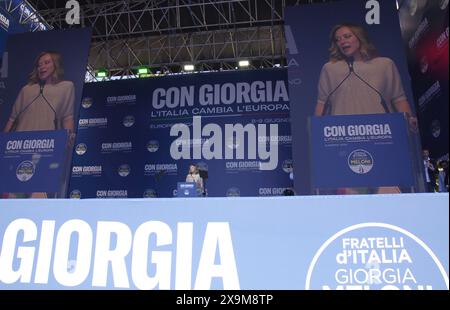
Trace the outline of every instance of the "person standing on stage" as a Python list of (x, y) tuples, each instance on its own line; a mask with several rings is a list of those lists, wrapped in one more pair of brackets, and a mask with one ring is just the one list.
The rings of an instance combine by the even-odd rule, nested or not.
[(187, 176), (186, 177), (186, 182), (196, 183), (197, 190), (199, 194), (199, 195), (203, 195), (204, 191), (203, 180), (200, 176), (198, 167), (195, 165), (191, 164), (189, 167), (189, 171)]

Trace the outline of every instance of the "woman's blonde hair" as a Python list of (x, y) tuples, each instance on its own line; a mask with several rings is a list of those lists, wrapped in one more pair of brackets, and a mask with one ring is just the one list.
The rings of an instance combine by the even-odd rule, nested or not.
[(336, 42), (335, 35), (337, 31), (341, 28), (346, 27), (350, 29), (353, 34), (357, 37), (360, 43), (360, 51), (362, 58), (366, 61), (370, 60), (378, 56), (378, 53), (375, 47), (371, 42), (369, 38), (368, 34), (364, 28), (358, 25), (350, 23), (342, 23), (334, 26), (330, 34), (331, 46), (329, 50), (330, 54), (330, 62), (336, 62), (344, 59), (347, 57), (343, 54), (342, 54)]
[(194, 171), (197, 175), (199, 173), (199, 169), (197, 165), (193, 164), (190, 164), (189, 169), (190, 172), (190, 168), (193, 167), (194, 167)]
[(57, 52), (51, 51), (44, 51), (39, 54), (34, 63), (34, 67), (32, 72), (30, 73), (28, 82), (30, 85), (39, 83), (40, 80), (39, 75), (38, 69), (39, 63), (40, 58), (48, 54), (52, 59), (55, 69), (55, 70), (52, 76), (54, 82), (57, 83), (64, 79), (64, 72), (61, 55)]

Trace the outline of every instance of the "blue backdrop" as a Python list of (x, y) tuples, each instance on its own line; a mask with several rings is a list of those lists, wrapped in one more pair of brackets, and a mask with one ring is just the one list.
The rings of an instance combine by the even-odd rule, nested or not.
[(10, 1), (4, 1), (0, 2), (0, 15), (2, 15), (0, 23), (0, 59), (1, 59), (6, 46), (6, 41), (8, 34), (12, 34), (21, 33), (34, 30), (45, 30), (46, 26), (38, 21), (34, 14), (34, 10), (31, 9), (31, 7), (20, 0), (14, 0)]
[(312, 180), (312, 184), (315, 189), (336, 189), (340, 187), (361, 187), (396, 186), (409, 187), (414, 186), (413, 166), (410, 154), (411, 148), (407, 122), (403, 114), (399, 113), (389, 114), (353, 115), (312, 117), (311, 124)]
[[(291, 139), (289, 116), (290, 109), (287, 91), (286, 71), (280, 69), (266, 70), (196, 74), (86, 84), (83, 98), (72, 170), (69, 196), (82, 198), (169, 197), (176, 196), (177, 183), (185, 179), (190, 164), (197, 164), (204, 170), (209, 171), (206, 186), (209, 196), (264, 196), (281, 195), (286, 188), (292, 186), (289, 175), (292, 170)], [(244, 159), (225, 159), (185, 158), (177, 160), (172, 158), (169, 148), (179, 136), (170, 136), (171, 127), (175, 124), (187, 124), (192, 134), (193, 116), (201, 116), (201, 125), (216, 124), (225, 133), (225, 124), (260, 125), (268, 125), (265, 136), (250, 140), (246, 136), (244, 141), (219, 137), (222, 151), (244, 144), (245, 154)], [(263, 171), (259, 170), (260, 153), (253, 160), (248, 156), (249, 143), (268, 145), (270, 124), (278, 125), (278, 135), (271, 138), (278, 141), (278, 160), (275, 170)], [(192, 145), (199, 142), (191, 138), (182, 142), (192, 151)], [(204, 136), (201, 141), (203, 145), (209, 137)], [(187, 100), (179, 100), (178, 94)]]

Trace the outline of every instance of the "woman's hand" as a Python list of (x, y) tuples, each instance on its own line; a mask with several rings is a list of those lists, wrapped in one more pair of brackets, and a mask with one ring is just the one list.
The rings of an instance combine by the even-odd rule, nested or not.
[(408, 114), (408, 119), (409, 127), (412, 132), (417, 133), (418, 131), (418, 121), (417, 117), (409, 115)]

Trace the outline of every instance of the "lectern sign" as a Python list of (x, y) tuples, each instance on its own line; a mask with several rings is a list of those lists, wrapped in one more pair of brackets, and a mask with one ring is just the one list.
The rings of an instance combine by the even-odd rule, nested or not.
[(390, 114), (356, 115), (346, 115), (315, 117), (311, 118), (312, 179), (314, 188), (326, 188), (330, 189), (342, 187), (412, 186), (414, 181), (410, 151), (408, 131), (408, 125), (403, 114), (398, 113)]
[(67, 135), (66, 130), (52, 131), (18, 132), (4, 134), (0, 134), (0, 192), (18, 192), (22, 193), (31, 192), (59, 192), (61, 184)]

